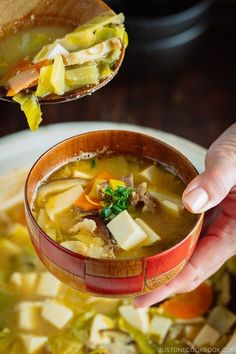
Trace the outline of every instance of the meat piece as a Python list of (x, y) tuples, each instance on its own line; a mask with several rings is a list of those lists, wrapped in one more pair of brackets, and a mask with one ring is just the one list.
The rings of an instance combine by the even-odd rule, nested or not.
[(89, 219), (93, 220), (96, 224), (96, 234), (100, 237), (105, 241), (110, 243), (116, 244), (116, 242), (113, 238), (111, 234), (103, 221), (99, 216), (89, 216)]
[(143, 202), (144, 204), (143, 211), (149, 211), (153, 213), (155, 212), (156, 204), (155, 200), (149, 193), (147, 189), (147, 184), (148, 183), (144, 182), (140, 184), (139, 184), (135, 192), (134, 190), (131, 195), (131, 203), (134, 207), (135, 206), (140, 202)]
[(122, 178), (120, 178), (121, 180), (125, 182), (127, 188), (128, 187), (133, 188), (134, 184), (133, 178), (133, 174), (131, 174), (133, 173), (129, 174), (126, 176)]
[(131, 205), (136, 206), (138, 204), (140, 196), (139, 197), (139, 193), (138, 195), (134, 190), (131, 195)]
[(97, 228), (96, 222), (90, 218), (85, 218), (81, 221), (80, 221), (72, 227), (72, 228), (68, 231), (72, 233), (77, 233), (79, 231), (84, 230), (89, 232), (94, 233)]
[(140, 197), (140, 198), (145, 196), (147, 192), (147, 184), (146, 182), (142, 182), (142, 183), (138, 185), (137, 189), (136, 193), (137, 191), (137, 193)]

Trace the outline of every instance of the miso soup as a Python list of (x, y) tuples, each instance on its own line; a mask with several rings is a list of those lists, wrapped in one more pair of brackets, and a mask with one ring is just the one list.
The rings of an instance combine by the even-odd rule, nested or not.
[(188, 234), (193, 227), (197, 217), (186, 210), (183, 206), (181, 199), (185, 186), (182, 180), (165, 166), (151, 160), (130, 155), (111, 155), (103, 154), (87, 159), (78, 159), (67, 164), (57, 170), (41, 183), (38, 189), (33, 208), (34, 215), (40, 227), (55, 241), (64, 247), (78, 253), (98, 258), (109, 258), (124, 259), (137, 258), (154, 254), (165, 250), (175, 245)]

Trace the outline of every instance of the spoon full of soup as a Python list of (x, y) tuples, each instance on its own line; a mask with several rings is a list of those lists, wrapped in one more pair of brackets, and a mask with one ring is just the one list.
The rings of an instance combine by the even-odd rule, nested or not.
[(108, 83), (117, 73), (122, 63), (128, 41), (124, 25), (124, 15), (114, 13), (106, 4), (99, 0), (39, 0), (28, 1), (24, 0), (14, 0), (9, 3), (7, 0), (0, 0), (0, 99), (19, 103), (26, 116), (31, 129), (36, 130), (41, 121), (41, 113), (40, 104), (61, 103), (77, 99), (91, 94)]

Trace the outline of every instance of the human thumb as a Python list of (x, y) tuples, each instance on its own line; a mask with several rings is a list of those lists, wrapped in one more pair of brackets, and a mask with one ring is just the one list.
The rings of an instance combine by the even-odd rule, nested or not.
[(184, 205), (188, 210), (194, 213), (199, 213), (207, 210), (217, 205), (227, 196), (230, 191), (236, 184), (236, 124), (234, 124), (226, 130), (211, 146), (206, 156), (205, 165), (206, 168), (204, 172), (191, 181), (185, 190), (182, 197)]

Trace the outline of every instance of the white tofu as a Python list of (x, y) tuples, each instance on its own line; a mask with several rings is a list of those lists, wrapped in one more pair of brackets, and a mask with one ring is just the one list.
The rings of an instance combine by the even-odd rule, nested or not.
[(63, 305), (52, 300), (45, 300), (42, 305), (42, 317), (52, 325), (57, 328), (60, 329), (64, 328), (72, 318), (73, 316), (73, 311), (64, 305)]
[(40, 275), (40, 276), (36, 292), (38, 296), (52, 297), (56, 297), (58, 294), (60, 290), (61, 284), (61, 282), (50, 273), (48, 272), (42, 272)]
[(25, 291), (29, 291), (32, 290), (35, 284), (37, 279), (37, 275), (35, 272), (23, 273), (17, 272), (13, 272), (10, 278), (10, 282), (15, 286), (19, 288), (23, 288)]
[(161, 344), (165, 338), (172, 324), (172, 320), (169, 318), (168, 318), (161, 316), (154, 316), (151, 321), (150, 326), (150, 331), (149, 329), (150, 334), (154, 334), (154, 335), (158, 336), (158, 343)]
[(10, 278), (10, 283), (14, 285), (15, 287), (20, 288), (23, 284), (22, 273), (17, 272), (13, 272)]
[(180, 211), (180, 207), (176, 204), (168, 200), (163, 200), (161, 203), (165, 208), (166, 209), (171, 212), (175, 215), (178, 216)]
[(48, 337), (44, 336), (35, 336), (22, 334), (20, 337), (21, 338), (25, 349), (28, 354), (33, 354), (37, 352), (41, 349), (42, 349), (45, 344), (47, 343), (48, 339)]
[(72, 206), (79, 197), (83, 192), (83, 189), (80, 184), (64, 192), (58, 194), (49, 198), (47, 203), (46, 206), (46, 210), (48, 215), (51, 220), (54, 220), (56, 215), (67, 209)]
[(113, 327), (113, 322), (110, 318), (106, 316), (101, 314), (97, 314), (94, 318), (91, 327), (90, 336), (89, 341), (93, 344), (102, 344), (107, 343), (109, 342), (109, 338), (102, 335), (102, 333), (100, 333), (100, 331), (105, 329), (109, 329)]
[(38, 54), (34, 57), (33, 62), (34, 63), (40, 62), (40, 61), (48, 59), (49, 60), (54, 60), (57, 55), (65, 55), (70, 53), (60, 44), (58, 43), (54, 43), (52, 44), (51, 44), (44, 46)]
[(18, 312), (19, 328), (23, 330), (34, 330), (38, 328), (38, 326), (40, 319), (40, 314), (41, 306), (42, 306), (41, 302), (37, 302), (25, 301), (26, 302), (21, 302), (18, 307)]
[(222, 306), (216, 306), (211, 312), (208, 318), (207, 319), (207, 323), (215, 329), (222, 334), (223, 334), (227, 333), (234, 324), (236, 322), (236, 318), (235, 314), (227, 309), (226, 307)]
[(136, 246), (145, 239), (146, 239), (147, 236), (143, 230), (133, 219), (126, 210), (119, 214), (114, 218), (107, 224), (107, 227), (114, 237), (119, 245), (122, 249), (127, 250), (132, 248)]
[(30, 272), (22, 274), (23, 282), (23, 284), (24, 290), (29, 291), (33, 290), (34, 287), (36, 283), (38, 276), (36, 272)]
[(167, 195), (151, 190), (149, 192), (151, 196), (155, 199), (163, 206), (174, 214), (177, 215), (179, 215), (180, 211), (184, 209), (183, 203), (181, 198), (176, 196), (171, 196)]
[(87, 180), (91, 180), (93, 178), (90, 174), (76, 170), (73, 172), (73, 177), (75, 178), (79, 178)]
[(149, 182), (154, 183), (159, 173), (160, 175), (160, 170), (154, 165), (152, 165), (150, 166), (141, 172), (140, 175), (146, 178)]
[(220, 333), (214, 329), (214, 328), (207, 324), (205, 324), (193, 341), (193, 345), (200, 347), (205, 345), (209, 345), (213, 346), (216, 343), (220, 336)]
[(147, 246), (152, 244), (161, 239), (159, 235), (148, 226), (142, 219), (138, 218), (136, 218), (135, 221), (143, 230), (145, 233), (147, 237), (142, 244)]
[(222, 349), (222, 353), (226, 353), (231, 354), (235, 353), (236, 339), (236, 330), (233, 335), (225, 347)]
[(141, 331), (141, 332), (146, 333), (149, 331), (149, 317), (148, 308), (142, 308), (136, 309), (131, 305), (124, 305), (119, 307), (119, 311), (121, 316), (125, 319), (127, 323)]

